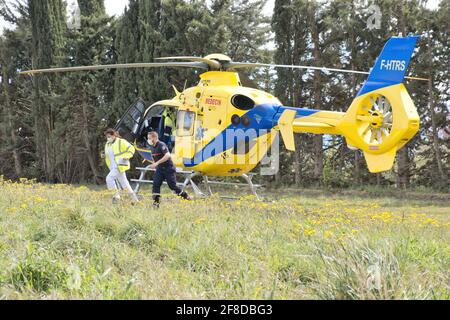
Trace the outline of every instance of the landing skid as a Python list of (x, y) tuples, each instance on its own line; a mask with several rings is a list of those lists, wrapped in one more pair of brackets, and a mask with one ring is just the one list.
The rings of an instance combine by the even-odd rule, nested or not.
[[(263, 186), (252, 182), (254, 174), (244, 174), (241, 176), (245, 181), (247, 183), (234, 183), (228, 182), (214, 181), (210, 180), (207, 176), (203, 176), (200, 172), (177, 170), (177, 175), (183, 175), (184, 183), (176, 183), (184, 192), (190, 185), (196, 197), (203, 198), (209, 197), (213, 195), (211, 185), (228, 186), (249, 187), (251, 193), (255, 196), (258, 201), (262, 200), (260, 196), (258, 195), (257, 190)], [(139, 179), (131, 179), (131, 182), (135, 182), (136, 184), (134, 191), (138, 194), (141, 188), (141, 184), (153, 184), (153, 180), (147, 180), (145, 175), (149, 172), (154, 172), (157, 170), (149, 168), (150, 166), (145, 167), (137, 168), (141, 173)], [(206, 193), (201, 190), (201, 188), (192, 180), (197, 177), (202, 177), (205, 185), (207, 189)], [(228, 199), (237, 199), (237, 197), (233, 197), (221, 196), (221, 198)]]
[[(240, 176), (244, 179), (246, 183), (232, 183), (228, 182), (212, 181), (206, 176), (203, 177), (204, 182), (207, 187), (209, 194), (209, 195), (213, 195), (212, 188), (211, 190), (211, 185), (228, 186), (249, 187), (251, 193), (255, 196), (258, 201), (262, 200), (258, 194), (257, 189), (262, 187), (262, 185), (254, 184), (252, 181), (254, 174), (244, 174)], [(229, 199), (235, 199), (235, 197), (230, 197), (222, 196), (222, 198)]]
[[(196, 177), (202, 175), (198, 172), (188, 171), (177, 170), (177, 175), (182, 174), (184, 178), (184, 183), (177, 183), (178, 187), (180, 187), (183, 191), (189, 186), (191, 186), (194, 192), (197, 196), (206, 197), (206, 196), (197, 185), (193, 180)], [(147, 180), (145, 177), (148, 172), (156, 172), (156, 170), (150, 168), (150, 166), (145, 167), (136, 168), (141, 172), (139, 179), (131, 179), (131, 181), (136, 183), (135, 190), (134, 188), (135, 193), (139, 193), (142, 184), (153, 184), (153, 180)], [(168, 184), (165, 181), (164, 184)]]

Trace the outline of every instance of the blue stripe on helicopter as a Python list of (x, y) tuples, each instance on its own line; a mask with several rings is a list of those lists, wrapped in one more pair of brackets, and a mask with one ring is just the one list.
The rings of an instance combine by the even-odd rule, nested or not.
[[(258, 138), (270, 132), (272, 128), (278, 125), (278, 121), (284, 111), (288, 109), (297, 111), (296, 119), (317, 113), (318, 110), (303, 109), (288, 107), (284, 107), (277, 105), (264, 104), (256, 107), (244, 115), (250, 118), (250, 125), (247, 127), (241, 123), (236, 126), (232, 124), (224, 130), (213, 139), (201, 150), (195, 154), (193, 158), (184, 158), (183, 161), (185, 167), (193, 167), (215, 156), (233, 148), (238, 144), (246, 140), (246, 139), (251, 140)], [(236, 136), (236, 132), (240, 132), (238, 136)]]
[(413, 53), (417, 42), (420, 37), (418, 36), (412, 36), (403, 38), (393, 37), (386, 43), (376, 63), (363, 87), (358, 94), (358, 96), (383, 88), (402, 83), (406, 74)]

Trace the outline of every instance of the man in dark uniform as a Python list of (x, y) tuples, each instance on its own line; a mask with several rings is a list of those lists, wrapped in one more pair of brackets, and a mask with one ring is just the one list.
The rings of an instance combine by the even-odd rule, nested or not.
[(151, 169), (157, 169), (153, 180), (153, 194), (154, 206), (158, 208), (160, 203), (161, 196), (160, 194), (162, 185), (165, 179), (171, 191), (172, 190), (179, 196), (186, 200), (191, 200), (187, 193), (183, 191), (177, 186), (176, 177), (176, 169), (172, 160), (171, 155), (167, 146), (164, 142), (160, 141), (157, 133), (153, 131), (148, 133), (148, 140), (154, 161), (150, 166)]

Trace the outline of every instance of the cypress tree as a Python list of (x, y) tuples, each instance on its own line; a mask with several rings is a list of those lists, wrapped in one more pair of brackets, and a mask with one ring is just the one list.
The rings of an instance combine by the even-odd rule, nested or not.
[(106, 13), (105, 9), (104, 0), (77, 0), (81, 13), (82, 16), (87, 17), (98, 15), (103, 15)]
[[(30, 0), (28, 2), (32, 31), (32, 60), (33, 68), (47, 68), (55, 66), (61, 62), (64, 45), (65, 17), (63, 0), (36, 1)], [(50, 181), (54, 181), (56, 177), (55, 165), (56, 161), (56, 137), (54, 137), (56, 105), (55, 100), (51, 98), (53, 92), (53, 88), (57, 86), (57, 82), (54, 76), (38, 75), (33, 78), (33, 105), (35, 129), (35, 140), (39, 161), (44, 174), (43, 178)]]
[[(86, 72), (66, 74), (64, 78), (65, 95), (66, 123), (61, 125), (60, 131), (67, 137), (65, 150), (61, 150), (61, 158), (66, 161), (60, 161), (60, 166), (63, 166), (61, 180), (71, 182), (75, 179), (85, 181), (93, 176), (96, 183), (102, 183), (102, 175), (100, 169), (99, 149), (102, 143), (102, 135), (107, 123), (102, 122), (102, 118), (108, 118), (109, 108), (109, 102), (113, 99), (110, 95), (111, 88), (109, 79), (112, 71), (101, 71), (99, 72)], [(111, 45), (112, 41), (113, 19), (107, 16), (104, 5), (103, 0), (78, 0), (81, 16), (81, 30), (70, 31), (68, 35), (68, 47), (70, 62), (74, 65), (86, 65), (107, 64), (113, 62), (111, 58)], [(70, 139), (74, 131), (79, 133), (77, 139)]]
[[(139, 36), (136, 29), (139, 21), (139, 0), (130, 0), (128, 7), (125, 11), (123, 16), (117, 24), (115, 40), (115, 48), (117, 59), (117, 63), (131, 63), (138, 62), (136, 56), (139, 51)], [(113, 108), (114, 112), (113, 116), (119, 118), (124, 111), (139, 95), (137, 88), (137, 71), (133, 69), (127, 70), (117, 70), (115, 74), (114, 83), (114, 97)]]
[[(139, 36), (138, 50), (136, 52), (136, 61), (143, 62), (154, 62), (154, 58), (160, 56), (161, 46), (161, 35), (159, 27), (161, 22), (161, 14), (162, 6), (161, 1), (156, 1), (140, 0), (139, 4), (137, 32)], [(136, 83), (139, 96), (149, 103), (153, 103), (157, 100), (169, 97), (167, 90), (163, 83), (157, 80), (157, 76), (164, 72), (164, 70), (158, 69), (143, 69), (137, 71), (136, 76), (137, 76)]]

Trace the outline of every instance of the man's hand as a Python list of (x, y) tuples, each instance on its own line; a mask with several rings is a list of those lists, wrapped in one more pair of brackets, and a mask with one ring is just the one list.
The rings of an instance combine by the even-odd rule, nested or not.
[(158, 165), (157, 163), (153, 163), (150, 165), (150, 169), (154, 170), (157, 169)]

